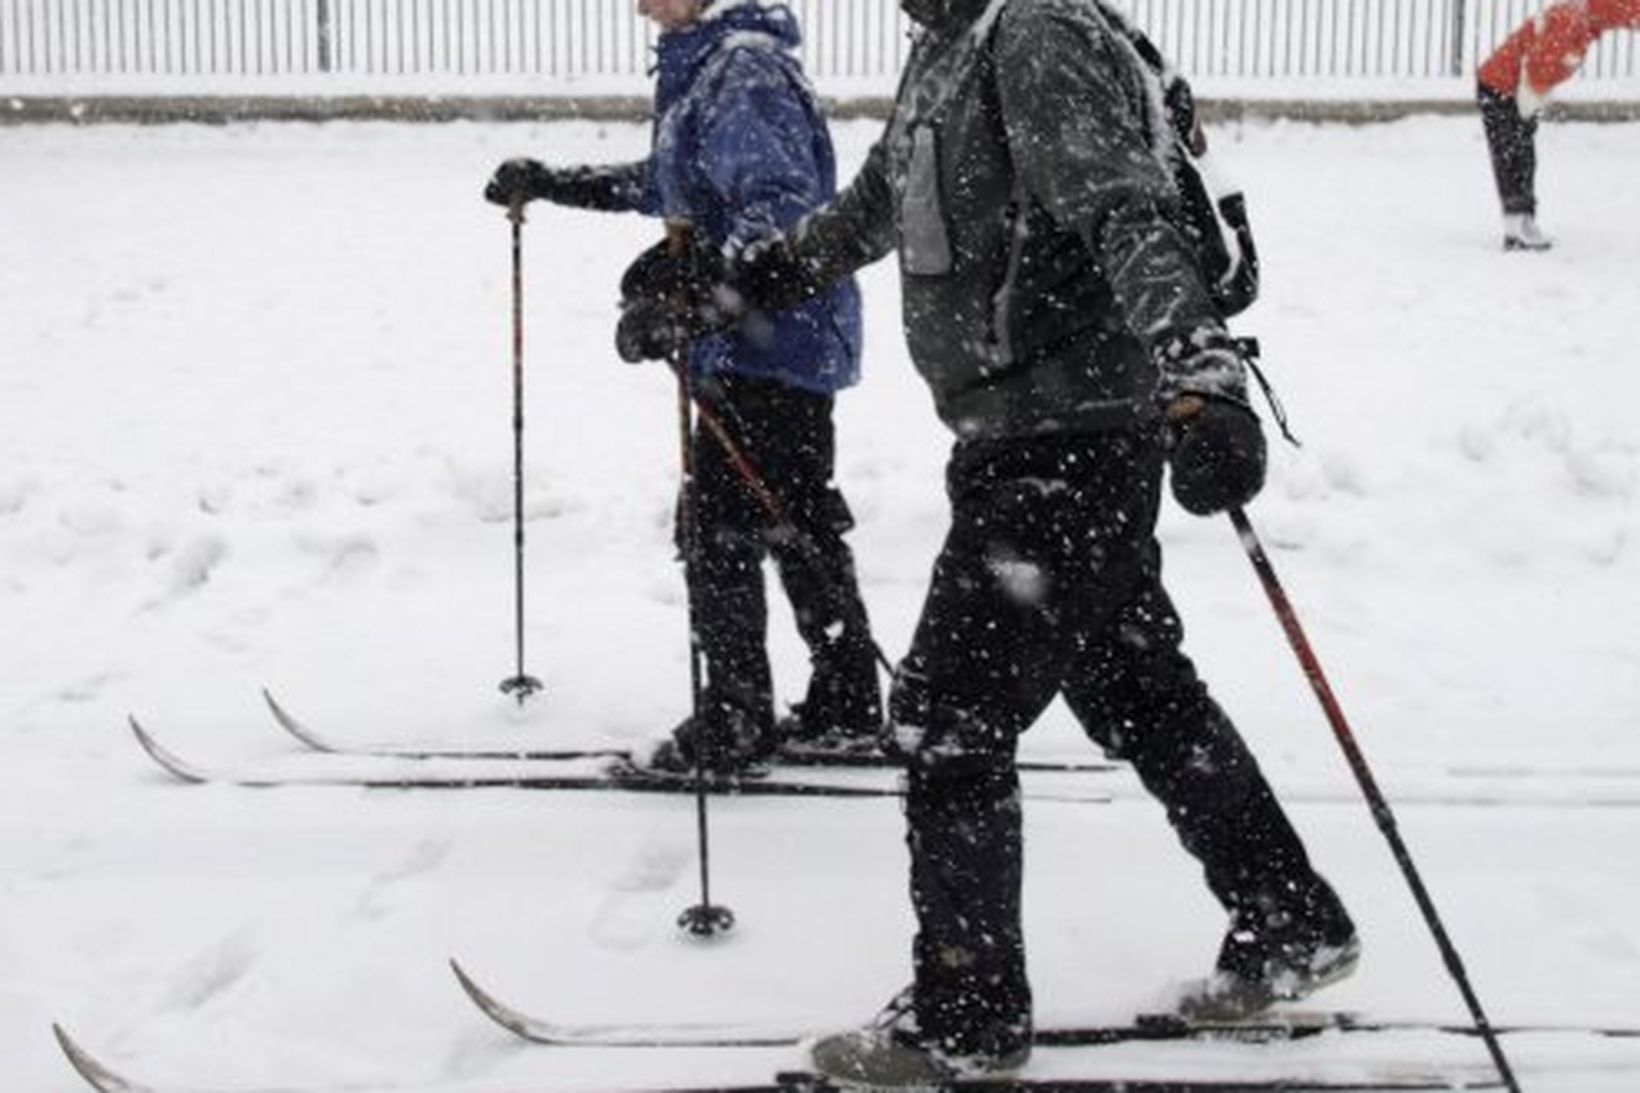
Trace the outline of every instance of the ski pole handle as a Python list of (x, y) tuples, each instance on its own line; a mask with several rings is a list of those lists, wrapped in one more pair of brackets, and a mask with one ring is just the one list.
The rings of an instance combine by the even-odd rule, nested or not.
[(668, 218), (665, 222), (665, 238), (669, 255), (679, 257), (685, 254), (689, 244), (691, 229), (690, 222), (682, 219)]

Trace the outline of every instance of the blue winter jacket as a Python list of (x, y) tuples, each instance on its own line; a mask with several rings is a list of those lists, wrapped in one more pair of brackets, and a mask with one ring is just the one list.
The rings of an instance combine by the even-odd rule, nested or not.
[[(835, 158), (827, 127), (795, 54), (801, 36), (795, 16), (783, 4), (744, 0), (719, 0), (691, 25), (663, 33), (658, 40), (652, 152), (643, 162), (604, 170), (601, 208), (626, 208), (652, 215), (687, 220), (695, 233), (732, 250), (762, 236), (784, 231), (836, 193)], [(858, 382), (862, 334), (859, 289), (851, 277), (803, 305), (751, 321), (741, 331), (701, 339), (692, 347), (692, 370), (702, 374), (726, 371), (769, 378), (826, 394)]]

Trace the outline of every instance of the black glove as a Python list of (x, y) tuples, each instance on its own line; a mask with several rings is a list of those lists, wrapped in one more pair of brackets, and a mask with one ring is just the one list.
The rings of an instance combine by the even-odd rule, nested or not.
[(724, 279), (741, 297), (749, 308), (772, 311), (788, 309), (818, 294), (826, 287), (818, 281), (810, 267), (795, 255), (787, 238), (782, 235), (755, 241), (743, 248), (724, 271)]
[(620, 290), (623, 302), (649, 297), (682, 297), (692, 303), (707, 296), (714, 285), (721, 285), (724, 278), (724, 262), (720, 251), (708, 244), (692, 242), (678, 252), (670, 240), (664, 240), (646, 249), (627, 268), (622, 275)]
[(551, 189), (552, 172), (540, 162), (530, 158), (514, 158), (506, 161), (498, 166), (485, 188), (483, 196), (486, 201), (503, 206), (510, 206), (515, 199), (526, 201), (546, 196)]
[(722, 252), (707, 243), (691, 243), (680, 252), (667, 240), (645, 250), (628, 268), (621, 279), (622, 313), (616, 329), (616, 350), (627, 363), (670, 358), (699, 337), (734, 328), (745, 314), (739, 294), (725, 284)]
[(681, 318), (666, 300), (658, 298), (638, 298), (623, 303), (616, 329), (615, 342), (617, 352), (623, 361), (634, 364), (652, 360), (670, 360), (692, 340)]
[(1266, 447), (1259, 419), (1247, 405), (1227, 399), (1186, 394), (1174, 402), (1169, 411), (1171, 490), (1178, 503), (1193, 515), (1206, 516), (1243, 506), (1259, 493), (1266, 478)]

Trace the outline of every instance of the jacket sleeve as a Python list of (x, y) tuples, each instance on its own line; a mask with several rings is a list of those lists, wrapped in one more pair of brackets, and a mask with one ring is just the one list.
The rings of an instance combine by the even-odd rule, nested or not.
[(897, 236), (893, 189), (888, 177), (886, 148), (881, 140), (872, 147), (853, 181), (832, 201), (805, 218), (793, 234), (791, 247), (818, 283), (830, 283), (886, 256), (896, 248)]
[(1616, 29), (1640, 29), (1640, 0), (1589, 0), (1588, 7), (1597, 34)]
[(603, 211), (657, 213), (660, 202), (653, 186), (651, 161), (646, 159), (626, 164), (579, 166), (549, 168), (542, 190), (542, 196), (556, 204)]
[(1159, 368), (1158, 398), (1166, 401), (1186, 391), (1245, 400), (1245, 371), (1229, 340), (1189, 246), (1168, 213), (1178, 196), (1145, 124), (1145, 92), (1129, 49), (1088, 6), (1055, 0), (1010, 4), (996, 25), (995, 60), (1003, 121), (1018, 183), (1062, 225), (1081, 236), (1111, 287), (1129, 328), (1149, 352)]

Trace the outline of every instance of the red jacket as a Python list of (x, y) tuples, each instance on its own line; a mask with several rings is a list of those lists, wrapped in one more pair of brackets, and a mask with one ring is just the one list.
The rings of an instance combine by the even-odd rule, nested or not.
[(1572, 75), (1581, 64), (1591, 43), (1605, 31), (1621, 28), (1640, 28), (1640, 0), (1557, 0), (1512, 33), (1478, 69), (1479, 81), (1500, 94), (1518, 96), (1524, 113), (1535, 112), (1552, 89)]

